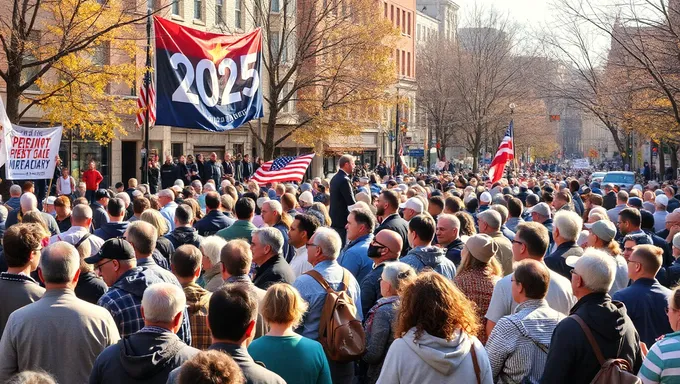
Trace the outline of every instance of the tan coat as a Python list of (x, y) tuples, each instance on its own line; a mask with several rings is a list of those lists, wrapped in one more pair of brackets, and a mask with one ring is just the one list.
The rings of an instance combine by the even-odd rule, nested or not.
[(489, 234), (489, 236), (499, 245), (499, 249), (496, 255), (496, 259), (498, 260), (502, 267), (504, 276), (511, 274), (513, 271), (513, 262), (512, 245), (511, 241), (504, 236), (500, 231)]

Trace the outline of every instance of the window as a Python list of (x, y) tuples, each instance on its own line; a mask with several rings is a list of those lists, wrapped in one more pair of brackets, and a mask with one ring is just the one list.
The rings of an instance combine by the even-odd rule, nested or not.
[(194, 19), (198, 20), (202, 20), (202, 0), (194, 0)]
[(402, 10), (402, 22), (401, 29), (402, 33), (405, 33), (406, 21), (406, 11), (404, 10)]
[(407, 13), (407, 33), (410, 37), (411, 34), (411, 12)]
[(172, 15), (179, 16), (180, 16), (180, 0), (176, 0), (172, 2), (172, 8), (171, 6)]
[(400, 54), (398, 49), (396, 51), (396, 55), (397, 71), (398, 75), (400, 72)]
[(171, 148), (171, 154), (173, 157), (178, 159), (180, 156), (184, 155), (183, 147), (183, 143), (172, 143)]
[[(295, 93), (292, 94), (288, 102), (283, 107), (281, 111), (285, 113), (294, 113), (295, 111), (295, 100), (296, 96)], [(293, 86), (289, 83), (285, 83), (283, 87), (282, 91), (280, 95), (280, 100), (281, 100), (290, 92), (291, 92)]]
[(401, 67), (401, 75), (405, 75), (405, 70), (406, 58), (405, 51), (401, 51), (401, 62), (402, 60)]
[(92, 59), (92, 63), (97, 66), (101, 67), (108, 64), (108, 43), (104, 42), (95, 47), (93, 52)]
[(280, 36), (279, 32), (271, 32), (270, 41), (270, 49), (271, 55), (274, 59), (275, 61), (280, 49)]
[(215, 3), (215, 20), (216, 24), (224, 24), (224, 0), (216, 0)]
[(276, 13), (280, 12), (280, 5), (279, 0), (271, 0), (271, 6), (270, 10), (272, 13)]
[[(30, 79), (38, 73), (40, 69), (40, 66), (35, 66), (31, 67), (23, 68), (21, 72), (20, 80), (23, 85)], [(36, 61), (36, 58), (32, 55), (24, 55), (23, 61), (23, 65), (27, 65), (31, 63)], [(27, 89), (33, 91), (38, 91), (39, 89), (38, 85), (34, 81)]]
[(411, 54), (409, 51), (407, 54), (407, 76), (411, 77)]
[(397, 7), (396, 14), (397, 15), (396, 22), (396, 26), (399, 27), (400, 27), (400, 17), (401, 13), (399, 9)]
[(388, 16), (388, 7), (387, 3), (384, 3), (384, 17), (387, 18)]
[(235, 0), (235, 27), (239, 29), (243, 29), (242, 20), (242, 7), (241, 0)]
[(394, 23), (394, 6), (392, 5), (390, 5), (390, 21)]

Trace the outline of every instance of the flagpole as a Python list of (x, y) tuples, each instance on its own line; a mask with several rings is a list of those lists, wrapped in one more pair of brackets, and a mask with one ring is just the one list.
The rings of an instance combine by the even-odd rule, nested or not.
[(394, 175), (395, 177), (399, 175), (401, 170), (401, 158), (399, 154), (399, 133), (400, 127), (399, 120), (400, 116), (399, 111), (399, 89), (397, 86), (397, 96), (396, 113), (395, 136), (394, 161)]
[[(513, 103), (512, 102), (509, 106), (511, 114), (510, 129), (510, 136), (512, 144), (513, 156), (513, 168), (514, 170), (515, 158), (515, 151), (514, 130), (514, 117), (513, 119), (515, 104)], [(507, 176), (508, 182), (510, 181), (511, 177), (510, 168), (508, 168), (507, 172)]]
[(148, 181), (149, 161), (150, 156), (149, 141), (149, 136), (150, 102), (150, 97), (149, 93), (151, 76), (150, 72), (151, 62), (150, 48), (151, 42), (151, 9), (147, 9), (147, 23), (146, 27), (147, 41), (146, 51), (145, 74), (144, 78), (145, 94), (145, 107), (144, 142), (145, 155), (143, 156), (144, 160), (144, 173), (142, 176), (142, 183), (147, 185)]

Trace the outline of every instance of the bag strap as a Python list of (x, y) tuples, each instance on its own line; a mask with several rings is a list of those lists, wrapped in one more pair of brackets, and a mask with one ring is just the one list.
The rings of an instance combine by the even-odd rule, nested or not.
[(312, 269), (304, 273), (310, 276), (315, 280), (329, 293), (335, 292), (330, 286), (327, 282), (318, 271)]
[(347, 273), (348, 271), (343, 268), (343, 277), (342, 281), (343, 285), (342, 291), (348, 291), (348, 288), (350, 281), (348, 273)]
[(544, 344), (541, 343), (537, 341), (529, 335), (524, 333), (520, 327), (512, 321), (509, 322), (514, 325), (522, 335), (530, 340), (542, 351), (547, 354), (548, 354), (548, 347)]
[(569, 316), (574, 319), (578, 323), (582, 329), (592, 348), (601, 366), (605, 364), (605, 359), (589, 327), (585, 323), (581, 317), (576, 314)]
[(480, 372), (480, 368), (478, 362), (474, 345), (474, 343), (472, 343), (470, 351), (472, 360), (477, 384), (481, 384)]

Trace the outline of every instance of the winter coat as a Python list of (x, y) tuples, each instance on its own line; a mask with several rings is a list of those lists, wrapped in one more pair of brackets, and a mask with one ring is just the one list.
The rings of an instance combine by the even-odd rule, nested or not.
[(451, 280), (456, 276), (456, 268), (452, 261), (446, 258), (444, 249), (433, 246), (428, 246), (426, 247), (417, 247), (408, 252), (406, 256), (400, 259), (400, 261), (410, 265), (418, 272), (428, 267)]

